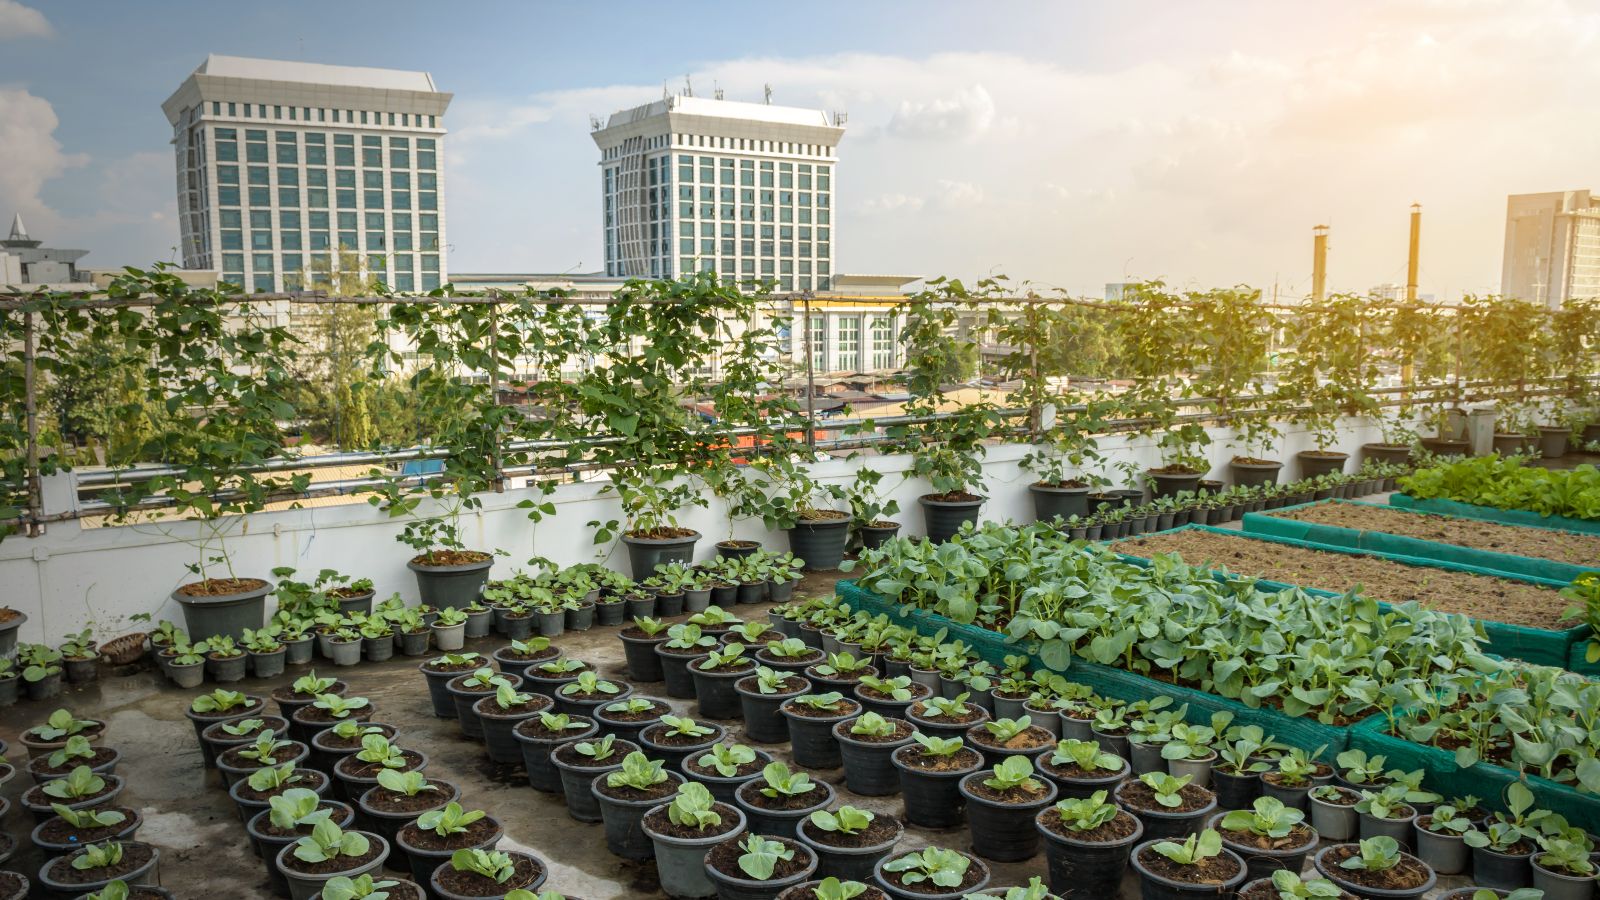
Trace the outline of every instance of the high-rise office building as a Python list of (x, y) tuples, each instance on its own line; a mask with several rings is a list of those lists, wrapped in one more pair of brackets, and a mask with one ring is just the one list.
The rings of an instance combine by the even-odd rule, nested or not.
[(836, 148), (844, 132), (842, 115), (831, 120), (823, 111), (686, 96), (677, 96), (615, 113), (591, 135), (601, 151), (605, 275), (634, 277), (675, 278), (694, 271), (714, 271), (724, 278), (740, 281), (770, 280), (778, 291), (829, 290), (834, 273)]
[(428, 73), (210, 55), (162, 105), (174, 132), (180, 234), (184, 267), (218, 270), (223, 279), (254, 291), (296, 290), (354, 266), (400, 291), (431, 290), (448, 280), (443, 164), (444, 113), (453, 95), (437, 91)]
[(1600, 298), (1600, 197), (1585, 189), (1556, 192), (1510, 195), (1508, 199), (1501, 290), (1501, 295), (1537, 302), (1555, 310), (1571, 299)]

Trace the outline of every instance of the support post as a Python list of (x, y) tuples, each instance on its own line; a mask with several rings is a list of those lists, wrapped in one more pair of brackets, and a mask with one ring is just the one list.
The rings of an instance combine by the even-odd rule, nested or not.
[(803, 344), (805, 360), (806, 382), (806, 414), (805, 439), (808, 449), (815, 450), (815, 387), (812, 339), (812, 293), (808, 291), (803, 294), (803, 325), (804, 335)]

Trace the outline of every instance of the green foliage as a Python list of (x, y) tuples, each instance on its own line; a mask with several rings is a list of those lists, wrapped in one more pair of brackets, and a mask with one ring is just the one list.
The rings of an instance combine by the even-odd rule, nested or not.
[(883, 865), (884, 871), (898, 876), (901, 883), (909, 886), (926, 882), (936, 887), (951, 888), (960, 885), (971, 862), (965, 855), (956, 851), (937, 847), (928, 847), (919, 852), (912, 852), (890, 860)]
[(664, 762), (657, 760), (650, 760), (642, 751), (632, 751), (622, 760), (622, 769), (606, 774), (607, 786), (615, 788), (626, 787), (642, 791), (668, 780)]
[(694, 780), (685, 783), (668, 806), (668, 817), (673, 824), (702, 830), (720, 825), (723, 817), (714, 810), (715, 799), (704, 785)]
[(102, 843), (86, 845), (83, 849), (70, 857), (70, 867), (79, 871), (92, 871), (116, 865), (123, 859), (123, 845), (116, 841), (107, 841)]
[(456, 871), (473, 873), (492, 880), (498, 884), (504, 884), (515, 872), (515, 862), (508, 853), (478, 849), (462, 849), (454, 852), (450, 859), (450, 866)]
[(738, 846), (745, 851), (738, 859), (739, 868), (754, 881), (765, 881), (771, 877), (779, 861), (788, 861), (793, 859), (795, 852), (782, 842), (750, 834)]
[(762, 780), (765, 786), (759, 791), (768, 798), (793, 797), (808, 793), (816, 789), (816, 784), (812, 782), (808, 774), (803, 772), (793, 772), (783, 761), (773, 761), (765, 766), (762, 772)]
[(442, 837), (465, 832), (471, 824), (485, 817), (486, 813), (481, 810), (466, 811), (459, 803), (452, 801), (442, 808), (421, 814), (417, 820), (417, 827), (423, 830), (432, 831)]
[(812, 825), (823, 832), (835, 832), (848, 835), (857, 834), (867, 829), (875, 818), (874, 813), (847, 805), (843, 805), (835, 812), (820, 810), (812, 813), (809, 818)]
[(357, 857), (367, 853), (371, 842), (360, 832), (345, 832), (328, 817), (316, 822), (310, 835), (299, 838), (294, 845), (293, 856), (305, 862), (315, 864), (335, 859), (342, 856)]
[(1600, 469), (1587, 463), (1568, 470), (1555, 470), (1521, 465), (1520, 460), (1488, 456), (1466, 458), (1419, 470), (1399, 480), (1399, 486), (1406, 494), (1419, 499), (1443, 499), (1503, 509), (1526, 510), (1539, 514), (1600, 521)]
[(1352, 870), (1362, 870), (1370, 872), (1385, 871), (1399, 864), (1402, 858), (1399, 844), (1394, 838), (1380, 835), (1376, 837), (1359, 841), (1359, 853), (1344, 860), (1339, 864), (1341, 868)]
[(1161, 841), (1154, 845), (1154, 850), (1171, 861), (1180, 865), (1193, 865), (1217, 856), (1223, 851), (1223, 845), (1221, 837), (1217, 831), (1208, 828), (1198, 833), (1191, 834), (1181, 843), (1170, 841)]
[(1072, 831), (1090, 831), (1109, 823), (1116, 818), (1119, 809), (1115, 804), (1107, 802), (1108, 791), (1095, 791), (1089, 798), (1072, 798), (1058, 801), (1054, 808), (1058, 813), (1062, 822)]
[(1030, 757), (1019, 755), (1006, 756), (999, 764), (992, 767), (990, 775), (982, 781), (987, 786), (997, 791), (1007, 791), (1019, 788), (1040, 789), (1043, 784), (1033, 776), (1034, 769)]
[(757, 760), (757, 755), (753, 749), (743, 744), (727, 744), (719, 743), (712, 745), (708, 752), (700, 756), (696, 761), (697, 765), (714, 770), (723, 777), (735, 777), (739, 768)]

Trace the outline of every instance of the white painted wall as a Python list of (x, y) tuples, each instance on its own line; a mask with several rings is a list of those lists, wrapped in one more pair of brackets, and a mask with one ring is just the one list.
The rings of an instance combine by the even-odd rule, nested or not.
[[(53, 523), (41, 538), (11, 537), (0, 543), (0, 603), (28, 614), (20, 639), (54, 643), (91, 621), (102, 638), (133, 629), (128, 617), (142, 612), (181, 622), (181, 611), (169, 594), (192, 577), (184, 567), (199, 555), (186, 541), (201, 533), (194, 522), (180, 522), (81, 529), (75, 521)], [(272, 568), (291, 565), (306, 574), (327, 567), (374, 580), (380, 599), (397, 592), (410, 601), (416, 601), (415, 579), (404, 564), (413, 553), (395, 540), (404, 523), (365, 503), (257, 514), (242, 523), (227, 543), (238, 576), (267, 578)], [(552, 498), (558, 513), (534, 525), (515, 505), (530, 494), (525, 488), (483, 497), (483, 508), (464, 517), (463, 538), (470, 548), (508, 552), (495, 566), (494, 577), (504, 577), (532, 556), (544, 556), (564, 565), (599, 559), (625, 571), (626, 551), (620, 546), (596, 549), (587, 522), (621, 517), (614, 495), (599, 496), (603, 482), (560, 486)], [(1014, 444), (989, 447), (984, 519), (1031, 521), (1034, 515), (1026, 486), (1035, 479), (1016, 463), (1030, 448)], [(910, 467), (907, 455), (826, 460), (814, 466), (813, 475), (825, 482), (849, 484), (857, 467), (866, 461), (885, 472), (884, 491), (899, 500), (904, 534), (924, 533), (917, 497), (929, 491), (925, 483), (893, 478)], [(706, 535), (696, 549), (701, 558), (714, 555), (713, 544), (729, 535), (723, 508), (713, 497), (711, 509), (690, 508), (681, 523)], [(1101, 439), (1101, 451), (1112, 459), (1133, 458), (1144, 468), (1160, 465), (1160, 452), (1150, 438), (1112, 436)], [(1377, 427), (1364, 419), (1345, 420), (1338, 449), (1351, 453), (1353, 469), (1363, 442), (1380, 440)], [(1287, 461), (1283, 479), (1299, 477), (1293, 454), (1315, 446), (1308, 431), (1286, 425), (1287, 433), (1274, 456)], [(733, 535), (786, 550), (787, 540), (755, 520), (736, 523)], [(1230, 455), (1226, 429), (1212, 429), (1212, 476), (1225, 480)], [(46, 487), (47, 497), (70, 496), (69, 473)]]

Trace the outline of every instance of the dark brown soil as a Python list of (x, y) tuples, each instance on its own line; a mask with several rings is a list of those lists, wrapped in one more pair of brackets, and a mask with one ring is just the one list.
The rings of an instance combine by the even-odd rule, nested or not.
[(978, 862), (973, 860), (964, 874), (962, 882), (958, 886), (952, 887), (937, 886), (926, 880), (908, 885), (901, 881), (902, 873), (885, 871), (882, 876), (895, 889), (906, 893), (931, 895), (953, 893), (961, 894), (972, 891), (982, 879), (984, 873)]
[(1308, 778), (1303, 784), (1298, 785), (1285, 783), (1282, 772), (1270, 771), (1262, 774), (1263, 781), (1270, 783), (1278, 787), (1290, 789), (1298, 789), (1303, 788), (1309, 791), (1314, 786), (1312, 781)]
[(642, 730), (641, 737), (659, 746), (673, 748), (708, 746), (719, 741), (724, 733), (720, 726), (700, 724), (704, 727), (712, 727), (713, 733), (704, 735), (692, 735), (668, 733), (668, 726), (661, 724), (649, 726)]
[[(775, 693), (760, 696), (775, 698), (802, 694), (811, 687), (806, 680), (791, 675), (784, 678)], [(735, 688), (754, 694), (759, 692), (757, 677), (752, 676), (739, 680)]]
[(152, 847), (136, 843), (124, 843), (122, 859), (114, 865), (94, 869), (80, 870), (70, 866), (70, 860), (76, 853), (53, 860), (47, 867), (50, 877), (56, 881), (69, 884), (87, 884), (112, 880), (128, 874), (149, 863), (152, 857)]
[[(707, 862), (729, 877), (747, 881), (752, 880), (739, 866), (738, 859), (744, 852), (738, 839), (730, 839), (714, 846), (706, 855)], [(782, 881), (802, 872), (809, 864), (812, 857), (810, 851), (796, 841), (775, 837), (770, 839), (779, 841), (794, 852), (790, 860), (779, 859), (768, 881)]]
[(7, 623), (21, 614), (17, 611), (8, 607), (0, 607), (0, 624)]
[(692, 772), (708, 777), (721, 778), (736, 778), (749, 777), (763, 770), (770, 760), (759, 756), (747, 763), (742, 764), (736, 768), (734, 775), (727, 777), (713, 767), (700, 766), (698, 762), (698, 757), (692, 755), (685, 760), (685, 767)]
[(619, 636), (639, 641), (646, 641), (663, 642), (671, 638), (665, 629), (653, 635), (649, 635), (636, 625), (628, 625), (619, 632)]
[(1141, 556), (1175, 552), (1188, 562), (1220, 565), (1239, 574), (1342, 593), (1358, 587), (1369, 597), (1394, 604), (1415, 600), (1430, 608), (1480, 619), (1549, 630), (1560, 629), (1559, 619), (1568, 604), (1555, 589), (1494, 577), (1409, 565), (1371, 556), (1315, 550), (1213, 532), (1184, 531), (1132, 538), (1118, 543), (1119, 551)]
[[(274, 689), (271, 693), (271, 698), (276, 701), (314, 701), (317, 695), (299, 692), (290, 685)], [(349, 687), (342, 681), (335, 681), (325, 693), (343, 696)]]
[(477, 563), (492, 559), (492, 555), (479, 551), (436, 549), (414, 557), (409, 561), (419, 566), (436, 567), (444, 567)]
[(688, 657), (700, 656), (705, 654), (709, 648), (700, 646), (692, 647), (671, 647), (662, 642), (657, 648), (661, 654), (673, 656)]
[(1256, 466), (1271, 465), (1278, 461), (1258, 458), (1243, 455), (1233, 456), (1231, 461), (1239, 464)]
[[(342, 756), (335, 765), (336, 774), (352, 779), (375, 779), (378, 774), (386, 768), (381, 762), (372, 762), (361, 760), (355, 754)], [(395, 771), (405, 772), (415, 770), (425, 764), (425, 758), (418, 752), (402, 749), (401, 753), (406, 763)]]
[[(22, 888), (23, 882), (22, 876), (9, 872), (0, 872), (0, 896), (11, 896), (15, 894)], [(3, 612), (11, 612), (9, 609)]]
[(1049, 808), (1042, 814), (1041, 823), (1053, 833), (1081, 841), (1104, 843), (1111, 843), (1132, 835), (1136, 831), (1137, 820), (1133, 815), (1125, 810), (1119, 810), (1117, 814), (1110, 822), (1086, 831), (1074, 831), (1066, 826), (1059, 813), (1053, 808)]
[(1182, 865), (1168, 859), (1149, 847), (1140, 852), (1140, 860), (1145, 868), (1155, 874), (1171, 880), (1192, 884), (1224, 884), (1239, 874), (1241, 867), (1235, 859), (1220, 855), (1205, 859), (1192, 865)]
[(799, 826), (805, 833), (807, 837), (822, 845), (839, 848), (852, 849), (878, 846), (896, 839), (904, 830), (903, 825), (897, 820), (887, 815), (878, 813), (866, 829), (853, 834), (825, 831), (817, 827), (808, 819), (802, 820)]
[(964, 716), (952, 716), (941, 713), (935, 717), (927, 714), (927, 705), (922, 701), (918, 701), (909, 706), (909, 714), (914, 715), (939, 724), (947, 724), (958, 725), (971, 723), (985, 718), (987, 712), (974, 704), (967, 704), (967, 710)]
[(471, 659), (457, 663), (448, 663), (437, 660), (432, 660), (423, 664), (423, 668), (430, 672), (440, 674), (451, 673), (470, 672), (483, 667), (488, 663), (487, 657), (478, 659)]
[(849, 738), (860, 743), (896, 743), (910, 737), (916, 729), (903, 719), (885, 719), (887, 723), (895, 726), (893, 732), (882, 735), (859, 735), (850, 730), (850, 726), (857, 723), (853, 721), (844, 721), (834, 726), (834, 733), (835, 737)]
[(1011, 751), (1025, 751), (1056, 744), (1056, 737), (1047, 730), (1037, 726), (1031, 726), (1004, 742), (999, 742), (984, 728), (980, 726), (968, 731), (968, 740), (989, 749)]
[(1330, 871), (1337, 871), (1342, 878), (1369, 888), (1388, 890), (1401, 890), (1414, 888), (1426, 883), (1431, 874), (1427, 866), (1408, 855), (1402, 855), (1399, 863), (1387, 870), (1373, 871), (1362, 869), (1343, 869), (1340, 864), (1360, 852), (1357, 844), (1341, 844), (1330, 849), (1326, 858), (1326, 864)]
[(821, 679), (825, 678), (832, 681), (840, 681), (857, 682), (865, 675), (877, 675), (879, 670), (873, 665), (854, 672), (846, 673), (837, 673), (827, 676), (823, 676), (813, 671), (817, 666), (808, 666), (805, 671), (806, 675), (814, 679)]
[(985, 499), (977, 495), (966, 491), (959, 490), (943, 493), (925, 495), (926, 499), (937, 502), (970, 502), (979, 501)]
[(1128, 768), (1125, 760), (1121, 769), (1097, 769), (1093, 771), (1085, 771), (1075, 763), (1059, 764), (1053, 764), (1046, 755), (1040, 758), (1039, 765), (1049, 773), (1059, 778), (1068, 779), (1082, 779), (1097, 780), (1111, 777), (1121, 772), (1127, 772)]
[(625, 802), (641, 802), (649, 800), (664, 800), (676, 794), (683, 783), (681, 777), (673, 777), (670, 772), (667, 780), (643, 790), (630, 786), (610, 786), (604, 778), (597, 780), (597, 791), (612, 799)]
[(337, 723), (345, 720), (362, 721), (374, 715), (372, 705), (370, 701), (366, 706), (346, 711), (342, 717), (335, 717), (332, 710), (314, 706), (305, 706), (295, 712), (295, 719), (303, 724)]
[(965, 788), (975, 796), (996, 803), (1011, 805), (1025, 805), (1037, 802), (1049, 794), (1050, 788), (1040, 779), (1034, 779), (1034, 784), (1025, 783), (1006, 790), (997, 790), (984, 783), (985, 774), (977, 773), (979, 777), (968, 776)]
[[(584, 729), (577, 728), (555, 731), (545, 728), (541, 720), (536, 717), (520, 722), (514, 727), (514, 731), (526, 737), (547, 740), (562, 738), (576, 740), (581, 739)], [(582, 724), (586, 727), (594, 724), (591, 718), (583, 716), (570, 716), (570, 724)]]
[(1381, 506), (1370, 506), (1339, 503), (1325, 503), (1272, 514), (1285, 518), (1358, 530), (1388, 533), (1442, 543), (1533, 558), (1548, 559), (1575, 565), (1590, 566), (1600, 557), (1600, 535), (1594, 535), (1523, 527)]
[[(253, 750), (253, 744), (232, 748), (222, 754), (218, 762), (232, 769), (247, 770), (263, 768), (263, 764), (253, 759), (246, 759), (241, 755), (243, 750)], [(296, 758), (306, 749), (304, 745), (297, 742), (289, 742), (288, 746), (280, 747), (272, 752), (273, 765), (280, 765)]]
[(1203, 809), (1214, 801), (1214, 796), (1209, 791), (1194, 784), (1185, 785), (1180, 792), (1181, 805), (1177, 807), (1165, 807), (1158, 802), (1154, 791), (1142, 782), (1130, 780), (1117, 793), (1117, 798), (1141, 811), (1173, 814), (1193, 812)]
[(685, 825), (679, 825), (671, 822), (669, 815), (665, 809), (657, 809), (647, 814), (644, 820), (654, 832), (682, 839), (713, 837), (731, 831), (738, 823), (738, 813), (734, 808), (722, 803), (715, 803), (712, 808), (722, 818), (720, 823), (702, 830)]
[(1273, 838), (1269, 836), (1259, 835), (1247, 830), (1218, 829), (1224, 839), (1233, 844), (1265, 851), (1283, 851), (1295, 849), (1305, 846), (1313, 840), (1315, 833), (1309, 826), (1302, 824), (1293, 827), (1289, 835), (1282, 838)]
[(129, 807), (110, 807), (97, 812), (118, 812), (125, 816), (124, 822), (90, 829), (77, 829), (58, 816), (48, 819), (38, 834), (46, 842), (58, 844), (74, 843), (81, 845), (91, 844), (111, 838), (138, 822), (138, 814)]
[(631, 742), (617, 739), (612, 746), (613, 753), (604, 760), (597, 761), (578, 752), (574, 744), (564, 744), (553, 752), (553, 758), (557, 759), (571, 767), (583, 769), (603, 769), (618, 766), (627, 755), (640, 747)]
[(59, 766), (51, 766), (48, 762), (48, 756), (37, 757), (29, 763), (30, 772), (50, 776), (70, 774), (78, 765), (86, 765), (93, 769), (106, 764), (118, 755), (113, 748), (97, 747), (90, 758), (76, 757), (66, 760)]
[[(228, 709), (205, 713), (200, 713), (190, 710), (189, 715), (196, 719), (204, 721), (217, 720), (226, 720), (250, 717), (264, 708), (265, 701), (261, 698), (251, 696), (246, 698), (244, 704)], [(93, 725), (82, 732), (86, 737), (104, 728), (102, 723), (97, 730)]]
[(514, 651), (509, 645), (499, 650), (497, 655), (503, 658), (518, 661), (539, 662), (548, 660), (559, 656), (561, 652), (558, 648), (552, 646), (536, 652), (526, 653)]
[(795, 715), (804, 718), (828, 719), (852, 713), (860, 709), (859, 705), (849, 699), (842, 699), (832, 705), (818, 708), (805, 704), (790, 702), (784, 704), (782, 708)]
[[(1278, 900), (1280, 895), (1276, 888), (1270, 884), (1270, 879), (1266, 879), (1262, 886), (1254, 887), (1247, 891), (1240, 893), (1238, 900)], [(1339, 900), (1360, 900), (1353, 895), (1346, 892), (1339, 894)]]
[(825, 802), (828, 794), (816, 781), (812, 790), (796, 795), (780, 795), (776, 797), (768, 797), (760, 791), (767, 785), (763, 780), (758, 779), (740, 784), (736, 795), (750, 805), (760, 809), (776, 812), (787, 812), (809, 809)]
[(981, 764), (982, 755), (969, 747), (963, 747), (955, 753), (946, 755), (933, 755), (924, 753), (919, 745), (912, 745), (894, 752), (896, 757), (910, 768), (928, 772), (946, 772), (963, 771), (975, 765)]
[[(256, 830), (261, 834), (274, 837), (304, 836), (310, 834), (314, 828), (314, 824), (301, 825), (293, 829), (281, 829), (271, 823), (270, 816), (259, 818)], [(348, 805), (335, 801), (320, 801), (317, 809), (331, 811), (330, 819), (344, 829), (350, 822), (346, 817), (351, 815), (351, 809)]]
[(1341, 806), (1352, 806), (1359, 802), (1360, 796), (1358, 792), (1339, 786), (1333, 786), (1338, 790), (1338, 795), (1337, 799), (1330, 799), (1323, 797), (1314, 798), (1321, 802)]
[(671, 713), (671, 707), (655, 699), (645, 698), (650, 700), (650, 709), (636, 712), (611, 711), (603, 707), (597, 711), (597, 717), (602, 717), (607, 721), (613, 722), (634, 723), (658, 720), (661, 716)]
[(499, 823), (490, 816), (485, 816), (468, 825), (464, 831), (446, 836), (441, 836), (434, 830), (421, 830), (414, 821), (402, 826), (398, 834), (408, 846), (435, 853), (445, 851), (480, 846), (501, 830)]
[(1090, 486), (1088, 484), (1076, 479), (1065, 479), (1058, 481), (1048, 481), (1042, 480), (1034, 482), (1033, 485), (1046, 488), (1067, 489), (1085, 488)]
[[(654, 540), (665, 540), (692, 537), (697, 533), (691, 529), (676, 527), (661, 527), (654, 529), (641, 530), (626, 532), (627, 536), (641, 539)], [(731, 542), (737, 546), (743, 546), (755, 542)]]
[(857, 688), (858, 693), (868, 699), (890, 704), (912, 702), (931, 696), (932, 690), (926, 685), (917, 682), (913, 682), (905, 688), (912, 694), (911, 701), (900, 701), (874, 688), (864, 685)]
[(260, 724), (250, 731), (235, 735), (229, 733), (224, 730), (224, 726), (236, 726), (241, 723), (223, 722), (207, 726), (204, 730), (204, 738), (214, 743), (226, 744), (252, 742), (263, 733), (279, 733), (287, 729), (288, 721), (276, 716), (265, 716), (258, 719)]
[(263, 802), (292, 788), (303, 787), (314, 790), (313, 785), (320, 786), (326, 783), (328, 776), (317, 770), (306, 768), (295, 768), (294, 773), (299, 780), (289, 782), (279, 787), (265, 791), (258, 791), (252, 788), (246, 782), (237, 788), (238, 798), (249, 801)]
[(487, 694), (496, 692), (499, 685), (487, 684), (467, 683), (466, 679), (472, 676), (468, 675), (456, 676), (447, 683), (449, 689), (454, 692)]
[(848, 518), (849, 514), (845, 512), (834, 510), (806, 510), (796, 516), (801, 521), (835, 521)]
[(391, 791), (382, 787), (375, 787), (366, 792), (362, 798), (366, 805), (377, 811), (391, 813), (420, 813), (444, 806), (456, 792), (454, 786), (447, 782), (430, 780), (429, 784), (434, 786), (434, 790), (422, 790), (412, 795)]
[(104, 784), (100, 790), (88, 796), (61, 801), (45, 793), (43, 789), (45, 785), (37, 785), (29, 789), (23, 796), (23, 804), (39, 807), (48, 808), (52, 803), (63, 802), (70, 806), (77, 806), (106, 796), (120, 789), (122, 785), (121, 781), (114, 776), (102, 776)]
[(249, 592), (267, 586), (267, 582), (260, 579), (248, 578), (244, 579), (209, 579), (184, 585), (178, 589), (178, 593), (188, 596), (197, 597), (204, 596), (208, 597), (225, 596)]
[(298, 873), (314, 875), (331, 875), (358, 869), (375, 859), (383, 850), (383, 844), (372, 839), (366, 852), (357, 856), (339, 856), (316, 863), (307, 862), (290, 853), (281, 855), (280, 866), (290, 869)]
[[(350, 738), (336, 736), (330, 728), (320, 732), (317, 741), (320, 748), (328, 750), (355, 750), (360, 748), (365, 734), (359, 734)], [(398, 732), (391, 726), (373, 723), (369, 726), (365, 726), (379, 729), (376, 733), (392, 741)]]

